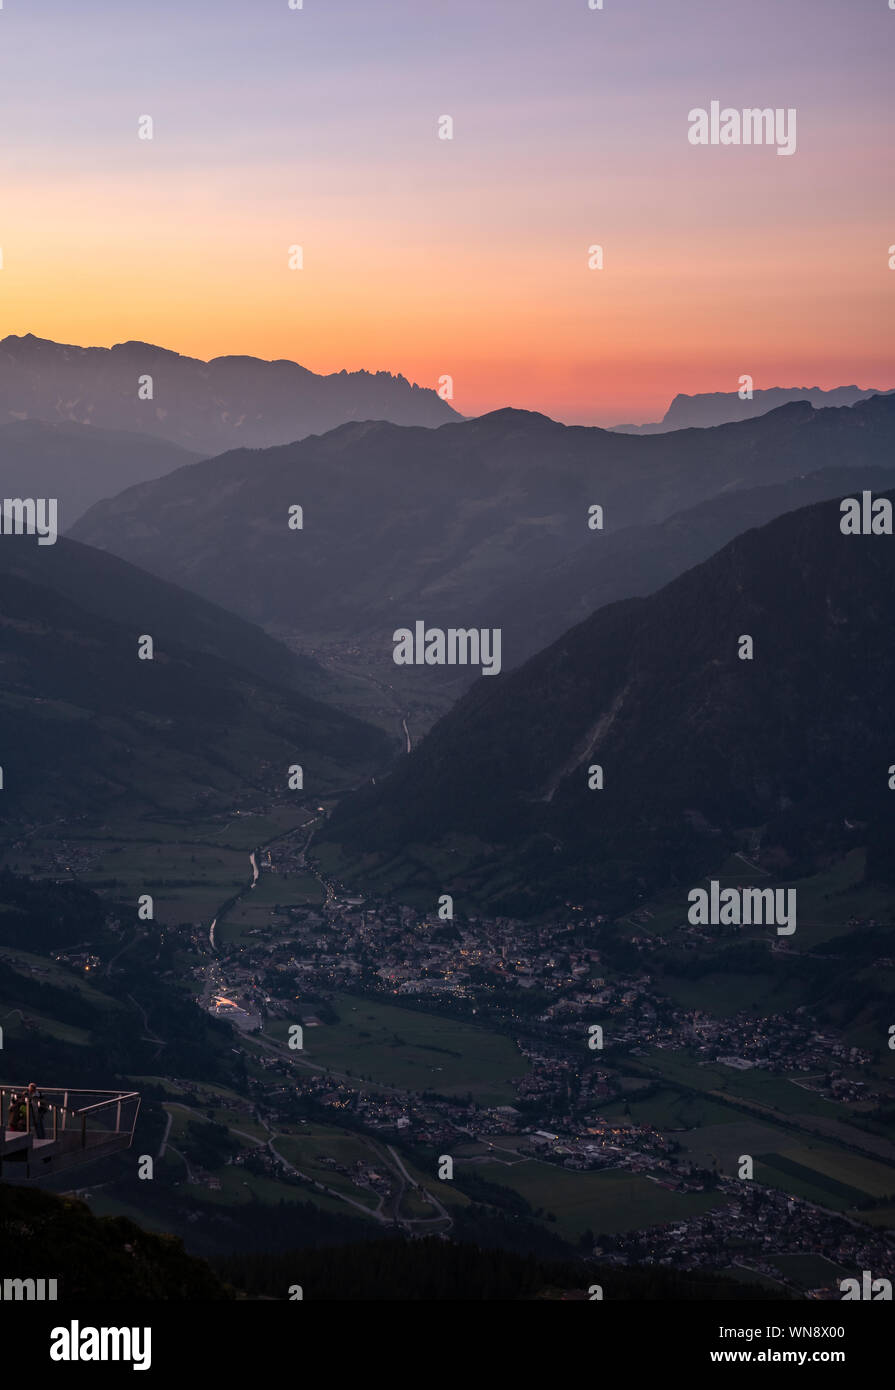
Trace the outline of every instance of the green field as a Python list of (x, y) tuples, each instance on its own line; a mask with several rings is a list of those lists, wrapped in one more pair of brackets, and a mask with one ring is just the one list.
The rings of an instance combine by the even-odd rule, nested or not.
[[(847, 1044), (876, 1055), (873, 1070), (891, 1080), (895, 1078), (895, 1050), (888, 1048), (888, 1021), (895, 1018), (895, 969), (876, 966), (855, 973), (854, 982), (859, 989), (866, 986), (868, 999), (873, 1003), (849, 1019), (847, 1026), (843, 1028), (843, 1039)], [(847, 1069), (846, 1073), (866, 1082), (867, 1070), (856, 1071)], [(888, 997), (880, 1000), (880, 994)]]
[(803, 1002), (802, 986), (792, 981), (784, 985), (771, 974), (749, 974), (733, 972), (717, 972), (703, 975), (697, 979), (684, 979), (664, 974), (661, 979), (661, 992), (685, 1009), (699, 1009), (721, 1018), (729, 1017), (743, 1011), (759, 1016), (790, 1011)]
[[(0, 855), (0, 865), (21, 873), (56, 876), (69, 870), (85, 885), (134, 903), (143, 892), (153, 894), (156, 921), (167, 924), (209, 921), (224, 901), (251, 881), (250, 851), (313, 819), (313, 808), (283, 805), (261, 815), (235, 811), (224, 818), (189, 817), (160, 820), (137, 817), (119, 820), (112, 826), (78, 827), (76, 833), (65, 833), (63, 837), (35, 837), (26, 847)], [(308, 901), (319, 901), (319, 888), (312, 878), (300, 888)]]
[[(119, 1001), (93, 987), (88, 981), (93, 977), (84, 971), (74, 969), (64, 962), (57, 962), (48, 956), (39, 956), (16, 947), (3, 946), (3, 958), (22, 976), (78, 995), (102, 1016), (120, 1008)], [(0, 1025), (5, 1031), (7, 1046), (16, 1039), (18, 1052), (26, 1050), (30, 1030), (25, 1027), (24, 1018), (35, 1025), (40, 1032), (68, 1045), (83, 1046), (89, 1043), (89, 1028), (63, 1021), (38, 1011), (29, 1004), (23, 1008), (12, 986), (7, 996), (0, 996)]]
[(315, 1191), (310, 1185), (305, 1184), (299, 1187), (288, 1186), (273, 1179), (253, 1174), (237, 1166), (226, 1166), (217, 1170), (216, 1175), (222, 1182), (221, 1190), (213, 1190), (203, 1187), (195, 1188), (204, 1201), (225, 1206), (256, 1201), (268, 1205), (278, 1206), (281, 1201), (292, 1202), (303, 1202), (310, 1201), (330, 1211), (344, 1215), (351, 1210), (340, 1200)]
[(835, 1211), (849, 1211), (863, 1195), (856, 1189), (850, 1189), (841, 1184), (829, 1184), (813, 1170), (794, 1163), (781, 1154), (769, 1153), (756, 1160), (754, 1168), (754, 1179), (765, 1186), (774, 1187), (790, 1195)]
[(141, 1087), (139, 1083), (148, 1083), (162, 1087), (167, 1094), (181, 1096), (185, 1094), (184, 1086), (169, 1078), (148, 1074), (143, 1075), (131, 1074), (129, 1080), (138, 1091)]
[(244, 1148), (255, 1148), (258, 1143), (266, 1140), (266, 1133), (257, 1122), (236, 1112), (224, 1109), (215, 1110), (211, 1117), (206, 1110), (193, 1109), (175, 1102), (163, 1102), (163, 1109), (171, 1116), (172, 1122), (169, 1137), (169, 1143), (177, 1144), (178, 1140), (186, 1135), (188, 1124), (203, 1125), (215, 1123), (225, 1126), (232, 1134), (234, 1139)]
[(320, 1160), (330, 1159), (351, 1170), (359, 1160), (383, 1173), (388, 1171), (372, 1143), (364, 1137), (334, 1127), (307, 1124), (294, 1133), (277, 1135), (274, 1142), (276, 1150), (290, 1163), (308, 1177), (374, 1210), (379, 1206), (378, 1196), (370, 1189), (356, 1186), (350, 1175), (337, 1172)]
[[(853, 1153), (821, 1145), (805, 1144), (804, 1139), (783, 1145), (779, 1136), (775, 1148), (766, 1152), (752, 1153), (755, 1160), (754, 1176), (757, 1181), (832, 1210), (851, 1211), (869, 1196), (877, 1197), (895, 1193), (895, 1169)], [(861, 1211), (852, 1213), (872, 1224), (889, 1225), (885, 1217), (879, 1220), (879, 1213)]]
[(827, 1180), (830, 1185), (839, 1183), (872, 1197), (895, 1195), (895, 1167), (891, 1167), (860, 1155), (847, 1152), (830, 1147), (818, 1146), (803, 1143), (801, 1147), (784, 1149), (784, 1156), (795, 1163), (803, 1165)]
[[(314, 1123), (302, 1126), (288, 1135), (276, 1136), (275, 1147), (282, 1155), (305, 1175), (361, 1203), (374, 1211), (380, 1207), (379, 1195), (369, 1188), (359, 1187), (352, 1181), (352, 1172), (340, 1173), (320, 1160), (331, 1159), (350, 1170), (360, 1161), (370, 1166), (382, 1175), (391, 1177), (397, 1183), (396, 1161), (386, 1150), (382, 1141), (341, 1129)], [(443, 1205), (468, 1205), (469, 1199), (449, 1182), (441, 1182), (430, 1174), (423, 1173), (402, 1156), (403, 1167), (413, 1182), (434, 1193)], [(406, 1186), (403, 1193), (400, 1215), (408, 1219), (437, 1220), (439, 1212), (412, 1186)], [(385, 1206), (390, 1213), (391, 1205), (389, 1200)]]
[(814, 1115), (846, 1118), (847, 1108), (836, 1102), (828, 1101), (795, 1083), (802, 1079), (801, 1073), (792, 1073), (793, 1081), (785, 1075), (775, 1075), (757, 1068), (741, 1071), (712, 1061), (701, 1066), (698, 1060), (681, 1051), (654, 1050), (648, 1056), (638, 1060), (651, 1071), (679, 1084), (703, 1092), (716, 1092), (734, 1102), (740, 1100), (762, 1106), (783, 1116)]
[(155, 920), (170, 925), (184, 921), (201, 922), (208, 920), (227, 897), (246, 885), (251, 877), (251, 867), (245, 852), (193, 843), (159, 845), (133, 842), (104, 851), (99, 866), (81, 875), (81, 880), (89, 886), (102, 883), (111, 877), (116, 879), (115, 896), (136, 901), (142, 892), (153, 895)]
[[(305, 1059), (338, 1072), (350, 1072), (354, 1078), (372, 1078), (374, 1083), (417, 1091), (432, 1090), (446, 1095), (472, 1094), (481, 1104), (511, 1103), (515, 1095), (511, 1081), (528, 1073), (528, 1064), (508, 1037), (463, 1022), (345, 995), (336, 995), (333, 1000), (341, 1022), (304, 1030)], [(268, 1025), (268, 1032), (280, 1041), (287, 1040), (289, 1022), (277, 1019)]]
[(683, 1150), (694, 1163), (729, 1177), (738, 1177), (740, 1156), (749, 1155), (753, 1160), (755, 1181), (834, 1210), (846, 1210), (854, 1207), (866, 1197), (895, 1194), (895, 1168), (832, 1145), (807, 1141), (805, 1135), (795, 1130), (748, 1119), (729, 1110), (727, 1121), (694, 1128), (678, 1138)]
[(568, 1240), (577, 1240), (586, 1229), (611, 1234), (671, 1222), (686, 1221), (726, 1202), (728, 1198), (717, 1192), (676, 1193), (660, 1186), (646, 1177), (617, 1170), (597, 1172), (576, 1172), (534, 1160), (526, 1160), (510, 1167), (502, 1164), (477, 1164), (474, 1171), (480, 1176), (519, 1192), (536, 1211), (539, 1207), (556, 1215), (556, 1222), (549, 1225)]
[(694, 1129), (681, 1137), (680, 1141), (692, 1161), (702, 1167), (712, 1168), (716, 1161), (718, 1173), (731, 1177), (738, 1177), (739, 1156), (748, 1155), (755, 1160), (759, 1155), (779, 1147), (781, 1143), (798, 1142), (798, 1137), (792, 1133), (788, 1134), (777, 1127), (750, 1120), (731, 1110), (732, 1122), (715, 1124)]
[(437, 899), (431, 884), (451, 881), (458, 875), (463, 874), (465, 899), (485, 909), (494, 893), (512, 888), (525, 892), (530, 886), (518, 868), (502, 867), (494, 861), (487, 844), (471, 837), (451, 833), (434, 843), (408, 843), (390, 857), (347, 853), (331, 842), (315, 842), (312, 855), (322, 868), (339, 881), (351, 884), (359, 890), (392, 897), (421, 911), (434, 910)]
[[(84, 1046), (89, 1043), (89, 1034), (85, 1029), (39, 1014), (29, 1007), (22, 1011), (25, 1018), (36, 1026), (39, 1032), (69, 1045)], [(18, 1041), (17, 1053), (27, 1052), (27, 1043), (30, 1033), (19, 1013), (17, 1004), (12, 1000), (0, 1000), (0, 1027), (3, 1031), (5, 1048), (9, 1048), (14, 1039)]]
[(655, 1095), (641, 1099), (631, 1096), (614, 1099), (601, 1107), (601, 1114), (607, 1117), (636, 1124), (650, 1124), (661, 1131), (690, 1130), (707, 1125), (736, 1124), (740, 1117), (736, 1111), (704, 1095), (684, 1093), (668, 1088), (661, 1088)]
[[(296, 1188), (248, 1173), (239, 1167), (225, 1166), (214, 1173), (222, 1182), (221, 1190), (214, 1191), (202, 1185), (190, 1186), (186, 1185), (186, 1169), (177, 1155), (171, 1154), (172, 1160), (179, 1168), (175, 1176), (184, 1184), (183, 1191), (196, 1194), (200, 1201), (220, 1206), (245, 1205), (256, 1202), (276, 1207), (281, 1202), (309, 1202), (331, 1213), (344, 1216), (349, 1213), (361, 1215), (355, 1208), (349, 1208), (341, 1200), (316, 1191), (309, 1184)], [(125, 1216), (144, 1229), (170, 1233), (172, 1229), (171, 1217), (154, 1215), (151, 1207), (146, 1210), (100, 1191), (89, 1194), (89, 1206), (96, 1216)], [(176, 1233), (189, 1239), (189, 1227)]]
[(314, 808), (306, 806), (296, 807), (287, 805), (274, 807), (262, 814), (257, 814), (237, 811), (221, 826), (211, 826), (198, 838), (250, 852), (258, 846), (264, 846), (289, 831), (307, 824), (315, 815)]
[[(88, 851), (91, 859), (86, 865), (73, 854), (69, 857), (78, 881), (102, 894), (133, 903), (136, 922), (137, 900), (144, 893), (153, 895), (154, 921), (168, 925), (208, 920), (225, 899), (246, 885), (252, 876), (247, 852), (186, 840), (163, 839), (161, 843), (146, 839), (127, 840), (118, 835), (104, 840), (66, 838), (65, 845)], [(32, 841), (25, 856), (21, 850), (5, 857), (5, 867), (19, 863), (20, 871), (45, 873), (56, 876), (68, 866), (55, 862), (60, 848), (56, 841)], [(190, 830), (180, 826), (180, 835), (190, 835)]]
[[(402, 1162), (406, 1171), (415, 1182), (434, 1194), (441, 1204), (447, 1208), (469, 1206), (470, 1198), (456, 1187), (451, 1180), (441, 1180), (430, 1171), (424, 1171), (402, 1155)], [(428, 1204), (421, 1201), (417, 1211), (407, 1214), (435, 1217), (436, 1211)], [(402, 1211), (406, 1210), (406, 1198)]]
[[(262, 873), (255, 886), (247, 891), (219, 923), (215, 937), (224, 945), (245, 939), (247, 932), (252, 929), (271, 925), (275, 922), (274, 912), (277, 907), (316, 905), (323, 901), (324, 894), (319, 882), (310, 875), (290, 873), (288, 878), (279, 873), (264, 872), (262, 864)], [(285, 926), (285, 918), (280, 923)]]
[(49, 956), (37, 955), (26, 951), (17, 946), (2, 946), (2, 954), (16, 970), (26, 976), (31, 975), (44, 983), (57, 987), (75, 989), (95, 1008), (109, 1011), (123, 1006), (115, 998), (91, 986), (92, 975), (72, 967), (64, 962), (56, 962)]
[(866, 854), (863, 849), (856, 849), (824, 872), (788, 885), (794, 887), (798, 894), (798, 925), (793, 940), (803, 948), (842, 934), (850, 916), (874, 919), (881, 924), (895, 924), (895, 890), (863, 882)]

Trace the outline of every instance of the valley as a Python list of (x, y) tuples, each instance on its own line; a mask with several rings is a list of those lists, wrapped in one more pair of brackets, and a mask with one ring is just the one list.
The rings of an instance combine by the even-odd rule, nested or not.
[[(644, 1242), (671, 1267), (752, 1279), (803, 1296), (845, 1270), (888, 1267), (888, 1232), (895, 1227), (895, 1070), (881, 1018), (859, 983), (870, 965), (877, 985), (895, 993), (895, 962), (855, 960), (844, 983), (841, 943), (893, 921), (895, 894), (878, 896), (867, 920), (862, 857), (798, 887), (828, 928), (782, 948), (767, 927), (688, 923), (686, 895), (645, 900), (615, 923), (583, 913), (547, 914), (537, 923), (478, 915), (455, 922), (358, 892), (320, 865), (314, 840), (328, 813), (308, 804), (300, 814), (273, 803), (183, 826), (134, 820), (117, 843), (109, 829), (58, 830), (8, 850), (3, 868), (23, 867), (49, 877), (66, 858), (70, 884), (92, 881), (108, 904), (102, 938), (70, 942), (46, 956), (9, 948), (0, 1004), (9, 1058), (44, 1037), (66, 1047), (70, 1064), (88, 1052), (101, 1014), (133, 1018), (126, 1076), (145, 1099), (135, 1150), (156, 1155), (155, 1182), (134, 1180), (132, 1159), (111, 1160), (77, 1189), (98, 1215), (127, 1214), (148, 1229), (176, 1230), (197, 1253), (254, 1246), (247, 1217), (279, 1211), (283, 1237), (300, 1243), (301, 1214), (309, 1202), (323, 1222), (360, 1221), (360, 1229), (462, 1234), (487, 1213), (496, 1239), (550, 1251), (591, 1249), (609, 1263), (643, 1259)], [(181, 1027), (167, 1017), (176, 1001), (213, 1019), (216, 1081), (168, 1052)], [(123, 928), (119, 914), (122, 883), (104, 877), (107, 862), (129, 863), (128, 894), (146, 886), (144, 871), (164, 871), (158, 922)], [(54, 1019), (52, 1004), (11, 1017), (17, 977), (70, 993), (79, 974), (86, 1011), (80, 1026)], [(742, 1153), (753, 1154), (756, 1175), (746, 1191), (736, 1172)], [(604, 1050), (587, 1053), (587, 1027), (594, 1020), (604, 1026)], [(455, 1165), (452, 1180), (438, 1178), (439, 1154)], [(288, 1045), (292, 1025), (301, 1024), (303, 1049)], [(768, 883), (769, 871), (753, 864), (752, 882)], [(154, 959), (154, 985), (147, 993), (145, 963)], [(813, 1256), (821, 1229), (827, 1266)], [(699, 992), (686, 984), (698, 965)]]
[(887, 1314), (849, 1303), (892, 1300), (895, 1283), (895, 406), (891, 316), (895, 247), (888, 168), (895, 0), (664, 4), (278, 0), (271, 4), (0, 3), (3, 211), (0, 220), (0, 1307), (7, 1312), (11, 1380), (44, 1363), (106, 1362), (236, 1384), (297, 1371), (305, 1304), (602, 1303), (576, 1327), (598, 1332), (599, 1375), (694, 1380), (717, 1364), (837, 1364), (854, 1382), (886, 1366)]
[[(681, 1279), (709, 1278), (726, 1298), (758, 1285), (775, 1297), (832, 1298), (844, 1271), (891, 1271), (895, 1220), (895, 1066), (887, 1032), (895, 988), (891, 818), (884, 780), (890, 655), (884, 604), (893, 557), (840, 531), (838, 491), (892, 486), (879, 461), (891, 433), (890, 401), (857, 405), (862, 423), (802, 404), (728, 428), (719, 472), (696, 482), (683, 512), (654, 498), (650, 521), (637, 524), (633, 499), (654, 464), (631, 456), (624, 485), (612, 476), (628, 446), (514, 412), (428, 431), (356, 426), (258, 456), (256, 473), (294, 492), (296, 465), (341, 473), (398, 444), (397, 478), (423, 445), (456, 469), (510, 468), (519, 486), (532, 478), (542, 448), (571, 447), (562, 508), (542, 492), (514, 499), (501, 553), (463, 543), (471, 517), (426, 512), (432, 532), (408, 550), (400, 535), (370, 535), (353, 573), (343, 530), (339, 579), (315, 545), (336, 546), (336, 511), (291, 570), (242, 480), (244, 457), (218, 458), (214, 497), (255, 509), (231, 568), (246, 581), (235, 596), (169, 559), (183, 539), (177, 528), (156, 531), (152, 559), (168, 578), (66, 536), (42, 556), (25, 536), (3, 551), (5, 667), (0, 699), (18, 733), (5, 749), (0, 851), (0, 1016), (7, 1068), (53, 1084), (128, 1085), (144, 1098), (132, 1149), (49, 1186), (78, 1193), (92, 1211), (180, 1237), (190, 1253), (220, 1262), (444, 1236), (449, 1244), (623, 1272), (654, 1265)], [(566, 544), (575, 488), (588, 495), (583, 442), (618, 507), (597, 552)], [(182, 505), (193, 466), (113, 498), (111, 508), (137, 506), (127, 553), (161, 492)], [(519, 645), (511, 661), (500, 628), (446, 625), (452, 605), (473, 595), (481, 618), (503, 607)], [(753, 460), (766, 431), (790, 466), (811, 468), (781, 484)], [(567, 596), (595, 609), (526, 661), (523, 655), (567, 617)], [(301, 614), (272, 601), (268, 566), (302, 592)], [(490, 531), (507, 478), (477, 486)], [(449, 644), (477, 655), (487, 680), (451, 661)], [(852, 467), (831, 461), (854, 430), (862, 448)], [(346, 626), (357, 584), (376, 601)], [(137, 661), (135, 634), (152, 634), (152, 661)], [(410, 665), (393, 660), (403, 613)], [(755, 639), (752, 665), (737, 658), (741, 632)], [(220, 513), (212, 549), (227, 542), (228, 511)], [(314, 536), (313, 491), (298, 544)], [(672, 438), (665, 465), (684, 467)]]

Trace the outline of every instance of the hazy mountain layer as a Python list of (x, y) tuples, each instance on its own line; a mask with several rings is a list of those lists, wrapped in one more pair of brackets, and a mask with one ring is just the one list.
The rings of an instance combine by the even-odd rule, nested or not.
[(628, 527), (605, 535), (594, 534), (589, 542), (533, 581), (530, 575), (522, 576), (514, 586), (495, 597), (495, 610), (500, 613), (506, 650), (523, 661), (598, 608), (620, 599), (648, 594), (714, 553), (721, 545), (754, 526), (763, 525), (775, 517), (823, 499), (843, 496), (865, 488), (878, 493), (895, 486), (895, 469), (839, 467), (819, 470), (777, 485), (725, 493), (651, 526)]
[(853, 385), (826, 390), (816, 387), (771, 388), (754, 391), (750, 399), (741, 399), (738, 391), (676, 395), (661, 421), (639, 425), (629, 424), (614, 426), (616, 430), (628, 433), (651, 434), (692, 427), (704, 428), (759, 416), (790, 402), (806, 401), (816, 408), (850, 406), (879, 392), (877, 388), (861, 388)]
[(419, 387), (387, 372), (340, 372), (322, 377), (289, 360), (266, 361), (248, 356), (225, 356), (205, 362), (147, 343), (127, 342), (108, 348), (66, 345), (28, 335), (0, 340), (0, 421), (31, 420), (77, 423), (156, 436), (208, 455), (241, 445), (254, 448), (280, 444), (329, 429), (352, 419), (384, 419), (401, 423), (435, 426), (458, 416), (432, 389)]
[(195, 460), (198, 455), (166, 440), (70, 422), (50, 423), (39, 420), (19, 420), (0, 425), (0, 495), (4, 498), (55, 498), (58, 503), (58, 530), (66, 529), (96, 502), (146, 480), (157, 478)]
[[(398, 857), (404, 876), (449, 891), (488, 882), (494, 900), (516, 908), (589, 900), (611, 906), (672, 882), (686, 885), (756, 834), (779, 867), (805, 871), (834, 851), (891, 835), (893, 793), (888, 789), (895, 682), (895, 537), (841, 535), (839, 503), (827, 502), (789, 514), (744, 535), (649, 598), (627, 600), (602, 608), (516, 672), (480, 680), (387, 780), (343, 803), (325, 834), (373, 869)], [(588, 768), (602, 766), (604, 789), (590, 790)], [(754, 641), (754, 660), (738, 658), (744, 634)]]
[[(560, 425), (541, 416), (510, 410), (430, 431), (377, 423), (346, 425), (322, 437), (263, 452), (238, 451), (195, 464), (94, 507), (74, 528), (78, 538), (123, 556), (306, 646), (354, 646), (366, 657), (390, 661), (393, 631), (419, 619), (441, 626), (496, 627), (511, 612), (497, 598), (515, 587), (533, 590), (574, 552), (593, 554), (622, 527), (654, 525), (709, 498), (730, 498), (732, 518), (721, 523), (721, 540), (736, 522), (737, 493), (833, 467), (889, 467), (895, 454), (895, 397), (875, 397), (850, 409), (815, 410), (806, 403), (789, 405), (752, 421), (649, 438)], [(553, 633), (568, 624), (561, 584)], [(588, 530), (592, 505), (602, 506), (604, 531)], [(290, 507), (303, 508), (303, 530), (289, 529)], [(504, 643), (504, 664), (511, 665), (525, 653)]]

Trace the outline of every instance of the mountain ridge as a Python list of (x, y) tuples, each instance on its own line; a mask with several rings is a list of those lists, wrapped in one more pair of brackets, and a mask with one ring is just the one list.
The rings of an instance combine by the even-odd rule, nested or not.
[[(517, 585), (537, 584), (575, 551), (597, 555), (603, 539), (627, 526), (649, 526), (714, 497), (783, 482), (834, 467), (886, 467), (895, 446), (895, 397), (874, 397), (855, 406), (818, 410), (798, 401), (754, 420), (651, 438), (620, 435), (596, 428), (569, 426), (513, 410), (427, 429), (382, 423), (346, 424), (329, 433), (265, 451), (231, 451), (136, 487), (98, 504), (73, 527), (73, 537), (120, 555), (241, 615), (311, 652), (340, 643), (386, 663), (391, 658), (393, 630), (419, 618), (441, 626), (501, 626), (497, 598)], [(604, 532), (589, 531), (588, 511), (594, 502), (604, 507)], [(294, 503), (303, 507), (303, 529), (291, 532), (286, 517)], [(504, 647), (505, 662), (514, 666), (523, 654)]]
[(121, 430), (104, 429), (70, 420), (13, 419), (0, 424), (0, 494), (4, 497), (53, 497), (59, 504), (59, 529), (67, 529), (96, 502), (200, 459), (199, 453), (158, 437)]
[(762, 415), (788, 402), (806, 401), (814, 408), (850, 406), (873, 395), (891, 393), (879, 388), (863, 388), (853, 385), (826, 389), (817, 387), (777, 387), (757, 389), (745, 400), (737, 392), (679, 393), (675, 395), (661, 421), (638, 424), (627, 423), (612, 427), (615, 431), (636, 434), (651, 434), (686, 428), (706, 428)]
[[(223, 355), (206, 360), (133, 339), (106, 347), (63, 344), (31, 334), (0, 339), (0, 422), (25, 418), (82, 423), (151, 435), (208, 456), (238, 446), (263, 447), (290, 442), (355, 418), (384, 418), (428, 427), (461, 417), (433, 388), (421, 387), (401, 375), (382, 370), (318, 374), (286, 358), (267, 360), (247, 355)], [(150, 397), (137, 395), (147, 376), (153, 377)]]

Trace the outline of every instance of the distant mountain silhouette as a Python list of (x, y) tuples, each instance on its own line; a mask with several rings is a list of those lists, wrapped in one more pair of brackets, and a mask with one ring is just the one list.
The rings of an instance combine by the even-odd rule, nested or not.
[[(354, 860), (361, 884), (389, 864), (388, 877), (515, 912), (587, 901), (610, 911), (645, 893), (677, 883), (684, 891), (757, 831), (784, 870), (809, 872), (829, 854), (885, 837), (891, 873), (895, 795), (888, 788), (895, 695), (895, 537), (841, 535), (838, 501), (794, 511), (744, 535), (649, 598), (626, 600), (603, 607), (517, 671), (480, 680), (385, 779), (342, 802), (320, 838), (337, 842)], [(738, 659), (740, 635), (754, 640), (754, 661)], [(602, 766), (604, 789), (588, 789), (588, 768)]]
[(109, 497), (139, 482), (156, 478), (196, 460), (200, 455), (160, 438), (68, 422), (51, 423), (29, 419), (0, 425), (0, 497), (33, 497), (56, 498), (59, 505), (59, 529), (65, 530), (96, 501)]
[[(154, 436), (207, 455), (239, 446), (254, 448), (282, 444), (331, 429), (348, 420), (378, 419), (432, 427), (460, 417), (433, 389), (422, 388), (388, 372), (345, 371), (320, 376), (289, 360), (266, 361), (248, 356), (224, 356), (205, 362), (147, 343), (127, 342), (107, 348), (66, 345), (28, 335), (0, 340), (0, 423), (23, 420), (75, 423)], [(140, 378), (152, 377), (152, 399), (139, 399)]]
[[(197, 463), (98, 504), (74, 526), (73, 535), (187, 587), (313, 652), (338, 641), (390, 662), (393, 630), (419, 619), (438, 626), (508, 627), (521, 635), (521, 651), (504, 642), (504, 664), (510, 667), (532, 651), (523, 628), (528, 594), (545, 640), (565, 629), (577, 587), (587, 596), (589, 558), (598, 569), (602, 547), (624, 527), (650, 527), (713, 497), (719, 499), (719, 538), (712, 543), (712, 518), (702, 519), (699, 541), (682, 536), (680, 569), (711, 552), (737, 528), (737, 495), (830, 468), (890, 467), (895, 456), (895, 397), (875, 397), (852, 408), (815, 410), (803, 401), (751, 421), (645, 439), (556, 423), (541, 415), (507, 409), (431, 431), (370, 422), (345, 425), (323, 436), (263, 452), (236, 451)], [(627, 592), (645, 592), (677, 571), (650, 566), (649, 545), (637, 548), (644, 566)], [(758, 505), (743, 498), (742, 528), (768, 518), (763, 506), (785, 509), (800, 489)], [(402, 669), (400, 680), (453, 681), (458, 670)], [(604, 506), (605, 531), (588, 530), (589, 505)], [(297, 502), (304, 507), (304, 530), (288, 529), (288, 508)], [(553, 573), (569, 560), (575, 570), (570, 585)], [(595, 578), (593, 602), (606, 601)], [(547, 611), (536, 593), (543, 580)]]
[(787, 403), (806, 401), (815, 408), (849, 406), (876, 394), (889, 394), (876, 388), (862, 388), (852, 385), (825, 390), (815, 387), (771, 388), (754, 390), (751, 399), (741, 400), (738, 391), (676, 395), (662, 421), (639, 425), (623, 424), (612, 427), (619, 432), (638, 434), (652, 434), (687, 428), (703, 428), (753, 418), (767, 413)]

